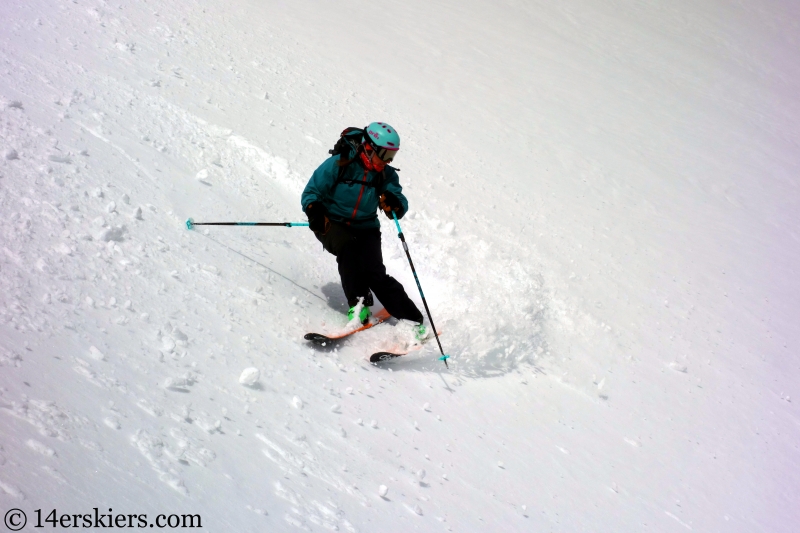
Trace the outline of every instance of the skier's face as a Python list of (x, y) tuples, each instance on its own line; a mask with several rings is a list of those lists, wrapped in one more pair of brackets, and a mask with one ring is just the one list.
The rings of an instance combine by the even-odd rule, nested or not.
[(388, 163), (392, 161), (396, 152), (382, 148), (375, 150), (371, 145), (367, 144), (365, 147), (365, 154), (376, 171), (382, 171)]

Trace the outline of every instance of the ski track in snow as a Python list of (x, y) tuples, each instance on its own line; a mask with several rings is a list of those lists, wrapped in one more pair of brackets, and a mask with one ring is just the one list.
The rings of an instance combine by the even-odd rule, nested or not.
[[(562, 129), (586, 142), (585, 152), (544, 134), (590, 101), (572, 94), (576, 85), (603, 99), (608, 88), (571, 72), (570, 56), (581, 71), (600, 55), (613, 73), (631, 67), (664, 99), (710, 98), (755, 122), (752, 145), (799, 148), (786, 120), (723, 98), (697, 74), (703, 62), (671, 63), (654, 41), (652, 56), (625, 56), (628, 43), (603, 43), (616, 19), (605, 15), (590, 25), (586, 6), (538, 7), (535, 44), (519, 43), (542, 70), (535, 77), (510, 53), (497, 63), (487, 59), (518, 29), (502, 15), (513, 8), (521, 21), (531, 7), (508, 4), (483, 17), (480, 4), (471, 2), (473, 45), (460, 47), (461, 31), (419, 30), (413, 21), (449, 13), (414, 3), (396, 14), (398, 27), (416, 29), (404, 42), (418, 53), (421, 88), (386, 88), (383, 81), (353, 82), (325, 60), (323, 46), (268, 18), (275, 6), (142, 3), (10, 1), (0, 8), (7, 23), (0, 37), (0, 214), (0, 418), (0, 501), (72, 511), (125, 503), (127, 513), (200, 512), (209, 530), (609, 530), (677, 530), (782, 531), (800, 518), (777, 479), (795, 487), (798, 473), (777, 467), (796, 452), (796, 383), (775, 381), (747, 344), (756, 330), (767, 354), (786, 353), (797, 339), (777, 316), (790, 315), (748, 286), (744, 269), (719, 273), (715, 257), (692, 272), (660, 247), (661, 240), (696, 247), (706, 241), (671, 235), (665, 205), (680, 215), (708, 202), (708, 213), (760, 213), (757, 198), (728, 185), (723, 155), (698, 155), (684, 145), (673, 115), (660, 116), (665, 125), (631, 154), (592, 152), (598, 132), (619, 143), (618, 130), (604, 124)], [(302, 342), (302, 333), (344, 326), (336, 266), (306, 229), (215, 228), (186, 231), (185, 220), (302, 220), (298, 194), (342, 127), (372, 119), (377, 109), (406, 122), (401, 180), (412, 202), (402, 225), (451, 365), (445, 372), (434, 343), (379, 369), (364, 360), (372, 352), (404, 342), (402, 329), (386, 323), (322, 351)], [(758, 64), (702, 6), (680, 18), (668, 8), (621, 7), (619, 16), (641, 21), (625, 38), (643, 39), (656, 14), (673, 24), (667, 33), (731, 56), (732, 71)], [(683, 176), (664, 161), (701, 160), (672, 190), (655, 179), (631, 184), (613, 175), (617, 158), (656, 160), (648, 172)], [(439, 131), (436, 118), (458, 116), (485, 145), (518, 147), (538, 164), (519, 174), (514, 150), (490, 157)], [(503, 67), (542, 81), (481, 106), (461, 98), (494, 92), (492, 68)], [(381, 219), (387, 268), (420, 301), (392, 223)], [(435, 71), (466, 86), (445, 103), (425, 87)], [(339, 15), (303, 1), (293, 8), (301, 19)], [(778, 154), (775, 168), (755, 174), (788, 175), (798, 166)], [(508, 132), (522, 125), (541, 141), (508, 142)], [(514, 101), (520, 122), (498, 126), (505, 103)], [(732, 230), (696, 217), (697, 235)], [(266, 18), (258, 32), (242, 31), (249, 14)], [(769, 223), (783, 231), (791, 224), (776, 210)], [(532, 101), (544, 110), (535, 123), (525, 120)], [(455, 50), (454, 63), (442, 70), (434, 63)], [(404, 73), (409, 58), (399, 51), (395, 69)], [(648, 142), (676, 152), (663, 160)], [(748, 480), (730, 494), (715, 489)], [(740, 356), (735, 364), (719, 356), (719, 350)], [(357, 16), (380, 15), (365, 4)], [(407, 112), (391, 99), (405, 94)], [(652, 75), (660, 60), (673, 67)], [(727, 130), (724, 120), (702, 128)], [(786, 198), (798, 191), (787, 178)], [(678, 196), (685, 187), (701, 199)], [(649, 264), (668, 265), (654, 275)]]

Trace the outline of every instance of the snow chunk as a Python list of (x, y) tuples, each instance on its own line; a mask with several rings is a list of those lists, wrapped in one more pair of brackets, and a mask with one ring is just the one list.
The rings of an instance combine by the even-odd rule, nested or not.
[(7, 149), (4, 153), (4, 158), (7, 160), (15, 160), (19, 159), (17, 151), (13, 149)]
[(207, 185), (211, 185), (211, 182), (209, 180), (209, 172), (207, 169), (203, 169), (198, 172), (195, 177), (200, 182)]
[(204, 431), (210, 434), (217, 432), (221, 432), (221, 425), (222, 425), (220, 420), (212, 420), (204, 418), (198, 418), (196, 421), (197, 426)]
[(103, 361), (105, 360), (105, 356), (99, 349), (94, 346), (90, 346), (89, 351), (89, 356), (98, 361)]
[(201, 264), (200, 269), (210, 274), (216, 275), (220, 275), (220, 271), (216, 266), (210, 265), (202, 265)]
[(4, 482), (0, 479), (0, 491), (1, 491), (10, 496), (21, 500), (25, 500), (25, 495), (15, 486)]
[(114, 241), (116, 242), (120, 242), (124, 240), (124, 236), (127, 231), (125, 225), (121, 226), (118, 226), (107, 228), (100, 233), (98, 239), (106, 242)]
[(72, 249), (65, 243), (58, 243), (60, 244), (54, 246), (54, 250), (59, 253), (63, 255), (72, 255)]
[(677, 362), (673, 362), (669, 364), (669, 368), (678, 372), (684, 373), (688, 373), (688, 369), (687, 366)]
[(294, 396), (292, 400), (292, 405), (297, 409), (303, 409), (304, 405), (304, 403), (302, 399), (297, 396)]
[(52, 477), (59, 483), (63, 485), (68, 483), (67, 479), (62, 475), (55, 469), (47, 465), (42, 465), (42, 470)]
[(140, 399), (136, 404), (140, 409), (154, 417), (158, 417), (162, 416), (163, 412), (160, 408), (151, 402), (145, 399)]
[(205, 448), (190, 448), (184, 455), (186, 459), (200, 466), (205, 467), (216, 458), (216, 454), (212, 450)]
[(40, 442), (33, 439), (29, 439), (26, 443), (27, 446), (38, 453), (50, 457), (54, 457), (58, 454), (51, 448)]
[(628, 437), (624, 438), (624, 441), (630, 445), (636, 448), (640, 448), (642, 445), (640, 441), (638, 439), (634, 438), (626, 438)]
[(135, 43), (126, 43), (116, 42), (115, 45), (116, 48), (121, 51), (130, 53), (134, 53), (136, 49), (136, 47)]
[(175, 349), (177, 345), (173, 339), (169, 338), (162, 338), (162, 345), (160, 351), (166, 354), (172, 353)]
[(73, 162), (69, 156), (61, 154), (52, 154), (48, 156), (48, 160), (53, 162), (65, 164), (70, 164)]
[(380, 485), (378, 492), (381, 498), (386, 498), (388, 494), (388, 487), (385, 485)]
[(239, 378), (239, 383), (245, 386), (251, 387), (255, 385), (259, 382), (260, 376), (260, 372), (257, 368), (251, 367), (245, 369), (241, 374)]
[(172, 332), (172, 334), (173, 338), (177, 341), (186, 342), (189, 340), (188, 336), (178, 328), (174, 328)]
[(190, 387), (195, 383), (194, 379), (190, 374), (186, 374), (188, 375), (177, 377), (167, 377), (164, 381), (164, 387), (169, 390), (180, 392), (188, 392), (188, 387)]

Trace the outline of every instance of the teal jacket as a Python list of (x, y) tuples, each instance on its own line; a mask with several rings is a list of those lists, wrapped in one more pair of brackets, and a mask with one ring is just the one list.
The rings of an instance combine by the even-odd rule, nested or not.
[(380, 224), (377, 214), (380, 195), (388, 190), (400, 200), (402, 207), (397, 214), (399, 219), (408, 211), (408, 202), (403, 193), (396, 170), (387, 165), (383, 172), (368, 171), (358, 158), (345, 167), (341, 180), (336, 184), (340, 168), (337, 164), (340, 156), (335, 154), (323, 162), (312, 175), (301, 196), (301, 204), (304, 212), (310, 203), (321, 202), (328, 212), (328, 217), (332, 221), (345, 223), (355, 228), (379, 228)]

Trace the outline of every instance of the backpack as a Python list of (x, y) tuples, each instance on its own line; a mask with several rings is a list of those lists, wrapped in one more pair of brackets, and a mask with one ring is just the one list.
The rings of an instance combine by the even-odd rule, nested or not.
[[(380, 172), (377, 182), (369, 182), (361, 180), (344, 179), (344, 174), (347, 167), (355, 161), (358, 153), (358, 148), (364, 141), (366, 137), (366, 130), (361, 128), (353, 127), (347, 127), (342, 132), (339, 138), (333, 147), (329, 152), (332, 156), (336, 155), (340, 155), (340, 161), (337, 179), (333, 186), (333, 190), (339, 183), (358, 184), (375, 187), (378, 192), (381, 191), (385, 177), (384, 171)], [(394, 167), (389, 167), (397, 171), (401, 170)], [(349, 158), (352, 152), (353, 157)]]
[(339, 138), (332, 149), (328, 151), (330, 155), (343, 155), (346, 157), (350, 155), (351, 151), (356, 152), (359, 145), (363, 142), (365, 134), (365, 130), (360, 128), (352, 127), (348, 127), (341, 133)]

